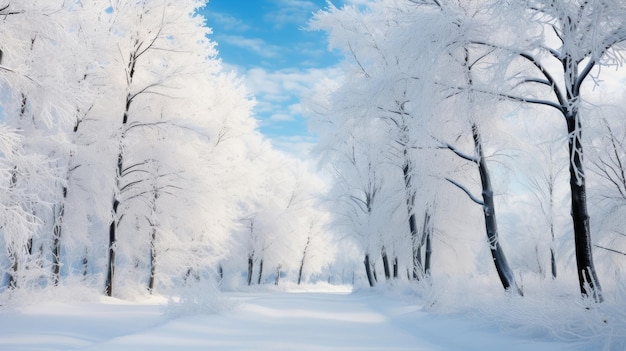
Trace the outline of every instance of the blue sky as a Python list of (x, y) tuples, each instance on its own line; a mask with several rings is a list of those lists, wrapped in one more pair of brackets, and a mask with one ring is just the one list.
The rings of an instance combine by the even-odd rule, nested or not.
[[(322, 78), (331, 74), (340, 59), (338, 55), (328, 52), (325, 34), (303, 30), (313, 13), (327, 6), (325, 0), (258, 0), (254, 1), (234, 0), (210, 0), (207, 6), (201, 13), (207, 18), (207, 25), (214, 30), (211, 39), (218, 43), (219, 55), (227, 69), (236, 69), (240, 75), (244, 76), (247, 87), (256, 96), (257, 102), (255, 117), (261, 121), (260, 128), (262, 133), (271, 139), (277, 148), (302, 154), (305, 148), (315, 142), (315, 138), (308, 133), (305, 120), (301, 116), (300, 95)], [(340, 6), (346, 1), (334, 1), (335, 6)]]

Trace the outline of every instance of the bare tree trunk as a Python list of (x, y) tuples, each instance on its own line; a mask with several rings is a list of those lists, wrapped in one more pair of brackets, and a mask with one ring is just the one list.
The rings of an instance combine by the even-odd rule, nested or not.
[(391, 278), (391, 273), (390, 269), (388, 256), (386, 250), (384, 246), (383, 246), (381, 250), (381, 254), (383, 263), (383, 267), (386, 280), (392, 279)]
[(263, 259), (261, 258), (259, 262), (259, 267), (257, 283), (259, 285), (261, 284), (263, 271)]
[(254, 254), (250, 254), (248, 257), (248, 269), (247, 282), (248, 286), (250, 286), (252, 282), (252, 278), (254, 262)]
[[(280, 277), (281, 271), (282, 266), (279, 264), (276, 269), (276, 273), (275, 284), (277, 287), (279, 284)], [(300, 279), (298, 282), (298, 286), (300, 283)]]
[(299, 286), (301, 283), (303, 273), (303, 269), (305, 262), (307, 254), (311, 239), (311, 236), (309, 235), (306, 242), (299, 268), (297, 283)]
[(67, 187), (63, 186), (62, 191), (63, 196), (60, 204), (58, 210), (55, 209), (55, 221), (53, 229), (52, 257), (53, 260), (52, 265), (53, 282), (55, 286), (58, 286), (60, 280), (61, 254), (61, 246), (62, 224), (65, 208), (65, 203), (67, 196)]
[(112, 209), (113, 219), (109, 226), (109, 241), (108, 243), (109, 253), (107, 265), (107, 273), (105, 283), (105, 287), (104, 291), (106, 296), (112, 296), (113, 290), (113, 281), (115, 274), (115, 264), (116, 260), (115, 256), (116, 252), (115, 243), (116, 245), (117, 214), (117, 210), (120, 203), (114, 197)]
[(399, 270), (398, 263), (398, 257), (396, 256), (394, 256), (393, 263), (393, 278), (396, 279), (398, 278), (398, 268)]
[[(11, 262), (11, 267), (8, 273), (9, 277), (8, 278), (8, 287), (12, 289), (17, 287), (18, 283), (18, 279), (17, 274), (19, 267), (19, 259), (18, 254), (13, 248), (12, 250), (9, 246), (8, 251), (8, 255)], [(10, 191), (16, 187), (17, 181), (17, 166), (15, 166), (12, 171), (11, 176), (9, 187)]]
[(373, 276), (370, 261), (369, 254), (366, 254), (364, 259), (364, 263), (366, 274), (370, 287), (372, 287), (375, 285), (375, 281)]
[(600, 284), (598, 280), (592, 255), (591, 234), (589, 224), (589, 215), (587, 210), (586, 181), (582, 162), (583, 150), (581, 142), (581, 125), (575, 109), (566, 119), (569, 134), (570, 178), (571, 200), (572, 209), (571, 213), (573, 221), (576, 257), (579, 285), (581, 293), (586, 296), (590, 295), (597, 302), (602, 302), (603, 299)]
[(411, 170), (412, 166), (410, 161), (408, 158), (408, 150), (404, 149), (404, 154), (405, 162), (403, 168), (403, 173), (405, 185), (405, 189), (407, 209), (409, 215), (408, 220), (409, 227), (412, 243), (412, 252), (413, 272), (412, 276), (414, 280), (419, 280), (422, 268), (421, 261), (421, 240), (418, 236), (416, 217), (414, 211), (415, 194), (412, 187), (412, 183)]
[(472, 132), (475, 148), (478, 158), (477, 164), (481, 180), (483, 203), (483, 211), (487, 236), (493, 261), (502, 284), (505, 290), (513, 290), (520, 295), (524, 295), (522, 291), (516, 283), (514, 275), (509, 265), (503, 250), (500, 244), (496, 218), (495, 207), (492, 186), (489, 173), (483, 151), (481, 138), (476, 124), (472, 124)]
[(151, 294), (154, 290), (156, 270), (156, 227), (151, 228), (150, 245), (150, 274), (148, 286), (148, 289)]
[(557, 268), (554, 249), (552, 246), (550, 249), (551, 263), (551, 267), (552, 279), (556, 279), (557, 277)]
[(432, 226), (429, 226), (429, 229), (427, 233), (425, 233), (426, 237), (425, 256), (424, 268), (424, 272), (426, 276), (430, 276), (431, 272), (431, 268), (432, 246)]

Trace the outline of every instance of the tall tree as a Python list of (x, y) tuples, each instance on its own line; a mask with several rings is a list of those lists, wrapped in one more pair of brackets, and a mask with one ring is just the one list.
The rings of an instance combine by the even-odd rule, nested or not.
[[(506, 24), (510, 33), (523, 28), (523, 32), (518, 32), (520, 40), (515, 41), (522, 45), (510, 45), (510, 41), (502, 42), (503, 38), (484, 40), (475, 40), (474, 45), (491, 48), (500, 55), (509, 57), (508, 61), (523, 66), (507, 77), (512, 83), (509, 90), (497, 94), (504, 98), (552, 108), (564, 118), (568, 138), (571, 209), (580, 293), (602, 302), (602, 294), (592, 255), (592, 244), (587, 201), (587, 191), (584, 162), (583, 131), (581, 105), (583, 101), (583, 85), (598, 66), (621, 64), (620, 52), (626, 36), (624, 8), (620, 1), (580, 1), (564, 2), (549, 0), (530, 0), (519, 3), (511, 13), (509, 6), (499, 2), (495, 3), (501, 11), (507, 13), (506, 18), (515, 20)], [(541, 91), (543, 95), (537, 95), (537, 91)], [(499, 33), (507, 32), (506, 28)]]

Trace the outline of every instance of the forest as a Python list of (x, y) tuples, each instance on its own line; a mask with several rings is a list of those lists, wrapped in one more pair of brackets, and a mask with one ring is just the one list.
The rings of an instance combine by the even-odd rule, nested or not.
[(379, 0), (360, 5), (337, 7), (331, 2), (302, 26), (326, 33), (329, 49), (342, 54), (341, 77), (327, 77), (302, 97), (311, 130), (319, 140), (308, 161), (277, 151), (259, 129), (253, 111), (256, 102), (237, 74), (224, 69), (207, 21), (197, 12), (207, 1), (134, 0), (90, 1), (33, 0), (8, 2), (0, 7), (0, 188), (0, 302), (8, 306), (16, 295), (70, 286), (88, 287), (104, 295), (124, 299), (143, 294), (178, 296), (196, 288), (208, 296), (248, 285), (321, 282), (369, 287), (409, 283), (435, 300), (437, 283), (466, 294), (493, 293), (520, 296), (574, 296), (591, 304), (609, 303), (624, 307), (626, 255), (626, 150), (625, 87), (626, 5), (622, 0)]

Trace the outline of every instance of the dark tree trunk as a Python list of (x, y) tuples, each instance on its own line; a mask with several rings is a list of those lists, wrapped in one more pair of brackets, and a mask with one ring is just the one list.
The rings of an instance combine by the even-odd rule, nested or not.
[(150, 274), (148, 286), (148, 289), (151, 295), (154, 289), (156, 270), (156, 229), (154, 226), (151, 230), (150, 243)]
[[(18, 283), (18, 279), (17, 274), (19, 267), (19, 258), (17, 252), (9, 247), (8, 250), (8, 255), (11, 263), (11, 267), (8, 273), (8, 287), (12, 289), (17, 287)], [(14, 189), (17, 184), (17, 166), (15, 166), (11, 173), (11, 178), (9, 186), (9, 189)]]
[(398, 263), (398, 258), (396, 255), (393, 260), (393, 278), (396, 279), (398, 278), (398, 268), (399, 270)]
[(60, 280), (61, 254), (61, 241), (64, 212), (65, 210), (65, 204), (67, 197), (67, 187), (63, 185), (62, 192), (62, 199), (55, 217), (55, 221), (53, 229), (52, 257), (53, 261), (52, 265), (53, 281), (55, 286), (58, 286)]
[(253, 254), (252, 254), (248, 256), (248, 268), (247, 283), (249, 287), (252, 283), (252, 279), (254, 262), (254, 258)]
[(82, 261), (83, 269), (83, 274), (82, 272), (83, 277), (86, 277), (88, 273), (88, 258), (86, 253), (83, 257)]
[(392, 279), (391, 278), (391, 273), (390, 269), (388, 256), (386, 250), (384, 246), (381, 250), (381, 254), (383, 263), (383, 267), (386, 280)]
[(419, 280), (422, 268), (421, 261), (421, 241), (418, 236), (416, 217), (414, 211), (415, 193), (413, 190), (411, 172), (412, 165), (408, 158), (408, 150), (404, 149), (404, 154), (405, 162), (403, 168), (403, 173), (405, 185), (406, 200), (408, 215), (408, 221), (412, 244), (412, 254), (413, 272), (412, 276), (414, 280)]
[(117, 210), (120, 203), (114, 198), (112, 207), (113, 211), (113, 219), (109, 227), (109, 242), (108, 244), (109, 252), (107, 268), (107, 272), (104, 291), (106, 296), (112, 296), (113, 290), (113, 282), (115, 274), (115, 264), (116, 260), (115, 256), (116, 252), (115, 243), (116, 243), (117, 215)]
[(301, 283), (303, 273), (303, 269), (305, 262), (307, 254), (308, 249), (310, 244), (311, 238), (310, 236), (309, 236), (305, 245), (305, 247), (303, 251), (303, 254), (299, 268), (297, 283), (299, 286)]
[[(277, 286), (279, 285), (281, 270), (281, 265), (278, 265), (276, 269), (276, 273), (275, 284)], [(298, 282), (298, 286), (300, 283), (300, 279)]]
[(555, 256), (554, 248), (551, 247), (550, 249), (551, 263), (551, 268), (552, 278), (555, 279), (557, 278), (557, 268)]
[(156, 238), (158, 222), (157, 215), (157, 201), (160, 195), (158, 188), (155, 183), (153, 186), (153, 194), (152, 199), (151, 212), (150, 216), (148, 220), (151, 228), (150, 239), (150, 274), (148, 286), (148, 290), (152, 293), (154, 289), (156, 273), (157, 254), (156, 247)]
[(432, 226), (429, 226), (429, 229), (427, 233), (425, 233), (426, 236), (425, 253), (424, 272), (426, 276), (430, 276), (431, 272), (431, 268), (432, 246)]
[(603, 300), (600, 284), (596, 272), (592, 254), (591, 234), (589, 224), (589, 215), (587, 209), (586, 184), (582, 161), (583, 153), (583, 148), (581, 142), (581, 125), (575, 109), (566, 119), (569, 137), (570, 175), (571, 203), (571, 214), (573, 222), (577, 268), (578, 274), (580, 291), (585, 296), (591, 296), (597, 303)]
[(483, 211), (487, 237), (493, 261), (499, 277), (505, 290), (512, 290), (518, 294), (523, 295), (522, 291), (516, 284), (514, 275), (509, 265), (503, 250), (500, 244), (499, 239), (492, 186), (482, 147), (482, 143), (477, 125), (473, 124), (472, 129), (474, 144), (478, 159), (477, 164), (481, 180), (483, 203)]
[(299, 269), (297, 283), (299, 285), (301, 284), (302, 276), (304, 261), (301, 261), (301, 263)]
[(365, 256), (364, 263), (366, 274), (370, 287), (372, 287), (375, 285), (375, 281), (373, 276), (370, 261), (369, 254), (366, 254)]
[(136, 39), (134, 51), (130, 53), (127, 69), (128, 74), (127, 85), (128, 92), (125, 101), (125, 108), (122, 119), (121, 135), (119, 142), (119, 149), (117, 161), (115, 184), (115, 189), (112, 202), (112, 218), (109, 229), (109, 252), (107, 268), (107, 275), (105, 283), (105, 294), (112, 297), (113, 291), (113, 285), (115, 274), (116, 257), (115, 257), (118, 220), (118, 210), (121, 199), (119, 198), (121, 191), (121, 179), (123, 175), (124, 167), (124, 141), (131, 107), (133, 100), (137, 95), (131, 95), (130, 90), (132, 88), (137, 61), (140, 54), (139, 49), (143, 43)]
[(263, 271), (263, 259), (260, 259), (259, 263), (259, 267), (257, 283), (259, 285), (261, 284)]

